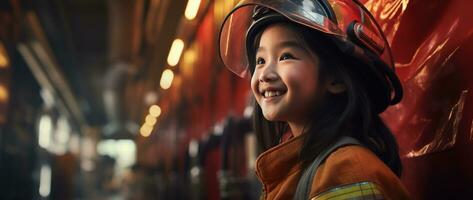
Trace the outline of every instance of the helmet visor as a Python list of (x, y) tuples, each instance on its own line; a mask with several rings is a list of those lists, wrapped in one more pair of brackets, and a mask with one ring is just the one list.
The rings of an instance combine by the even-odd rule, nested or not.
[(252, 21), (253, 12), (256, 6), (262, 6), (277, 12), (292, 21), (309, 27), (326, 33), (344, 37), (346, 34), (338, 28), (339, 27), (326, 17), (328, 15), (317, 1), (309, 1), (267, 0), (243, 0), (226, 17), (221, 28), (219, 39), (219, 50), (220, 56), (226, 67), (230, 69), (234, 73), (242, 77), (247, 77), (249, 74), (249, 64), (246, 51), (246, 33), (251, 25)]
[(249, 63), (247, 56), (246, 38), (248, 30), (252, 24), (255, 7), (258, 6), (267, 8), (287, 18), (288, 20), (322, 32), (333, 36), (345, 42), (350, 42), (347, 34), (348, 26), (354, 21), (358, 22), (371, 31), (369, 36), (375, 40), (382, 49), (377, 53), (383, 61), (393, 68), (391, 53), (383, 34), (370, 14), (364, 9), (360, 9), (363, 5), (355, 3), (353, 0), (327, 0), (323, 1), (309, 0), (242, 0), (225, 18), (220, 31), (219, 40), (219, 54), (225, 66), (234, 73), (244, 78), (250, 76)]

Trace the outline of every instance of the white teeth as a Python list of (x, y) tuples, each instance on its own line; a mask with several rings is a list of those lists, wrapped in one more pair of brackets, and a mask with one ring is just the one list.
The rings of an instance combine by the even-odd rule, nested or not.
[(264, 97), (269, 97), (280, 96), (281, 94), (281, 92), (279, 91), (265, 91), (264, 93)]

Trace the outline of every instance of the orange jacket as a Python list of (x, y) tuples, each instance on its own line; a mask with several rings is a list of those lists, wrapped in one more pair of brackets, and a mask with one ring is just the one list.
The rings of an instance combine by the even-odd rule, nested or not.
[[(309, 197), (316, 200), (323, 199), (342, 199), (357, 197), (357, 199), (374, 199), (376, 198), (365, 198), (370, 197), (399, 200), (404, 199), (409, 199), (406, 191), (398, 177), (372, 152), (368, 149), (364, 147), (353, 145), (342, 147), (332, 152), (316, 171)], [(299, 155), (299, 151), (303, 141), (302, 137), (299, 136), (282, 143), (266, 151), (259, 156), (256, 162), (256, 173), (263, 185), (263, 194), (262, 199), (268, 199), (272, 200), (281, 199), (292, 199), (300, 177), (303, 171), (298, 161)]]

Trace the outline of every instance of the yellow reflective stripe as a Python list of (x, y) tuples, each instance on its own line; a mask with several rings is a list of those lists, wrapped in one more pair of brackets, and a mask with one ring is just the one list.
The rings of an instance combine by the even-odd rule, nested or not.
[(381, 191), (378, 186), (374, 183), (370, 182), (360, 182), (346, 185), (345, 185), (330, 189), (310, 199), (313, 200), (328, 200), (349, 199), (383, 199)]

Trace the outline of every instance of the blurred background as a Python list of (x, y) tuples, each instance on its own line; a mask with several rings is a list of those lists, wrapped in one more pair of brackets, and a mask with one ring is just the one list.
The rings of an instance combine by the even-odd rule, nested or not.
[[(217, 53), (217, 36), (223, 17), (237, 4), (236, 0), (0, 0), (0, 199), (246, 199), (258, 199), (261, 188), (254, 174), (254, 163), (259, 153), (251, 124), (252, 104), (248, 81), (238, 78), (223, 67)], [(411, 0), (365, 0), (362, 1), (378, 20), (392, 46), (398, 72), (404, 85), (405, 95), (402, 102), (383, 113), (383, 117), (397, 137), (404, 165), (403, 181), (414, 199), (435, 199), (472, 197), (473, 173), (473, 99), (472, 94), (473, 56), (473, 3), (467, 0), (433, 1)]]

